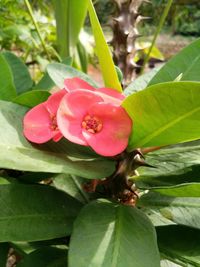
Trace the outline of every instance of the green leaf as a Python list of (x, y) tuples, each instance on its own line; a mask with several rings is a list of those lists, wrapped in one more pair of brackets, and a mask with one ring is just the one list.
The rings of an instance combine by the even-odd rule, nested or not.
[(140, 91), (146, 88), (149, 82), (155, 75), (160, 69), (162, 67), (158, 66), (160, 67), (156, 67), (152, 70), (142, 75), (137, 78), (132, 82), (125, 88), (124, 93), (127, 96), (132, 94), (132, 93)]
[(66, 267), (67, 265), (67, 249), (61, 249), (53, 247), (46, 247), (36, 250), (29, 254), (25, 256), (19, 264), (17, 264), (17, 267), (36, 267), (34, 266), (41, 267)]
[(55, 142), (51, 141), (47, 143), (39, 145), (41, 146), (39, 147), (43, 150), (54, 152), (61, 154), (67, 154), (68, 156), (77, 158), (82, 159), (105, 159), (92, 150), (90, 147), (82, 146), (71, 142), (64, 138), (62, 138), (59, 142)]
[(2, 177), (0, 177), (0, 185), (5, 184), (9, 184), (9, 182), (6, 178)]
[(0, 131), (0, 152), (0, 167), (3, 168), (14, 169), (26, 171), (39, 172), (66, 173), (74, 174), (80, 176), (93, 179), (106, 177), (112, 174), (115, 168), (115, 162), (104, 158), (84, 161), (79, 159), (69, 159), (67, 153), (59, 153), (48, 151), (42, 151), (40, 145), (32, 145), (23, 137), (22, 120), (27, 109), (12, 103), (0, 101), (0, 128), (5, 130)]
[(87, 203), (89, 202), (89, 198), (88, 194), (84, 191), (83, 187), (83, 183), (86, 182), (83, 178), (77, 177), (72, 175), (60, 174), (53, 179), (53, 185), (58, 189), (62, 190), (74, 198), (75, 198), (82, 203)]
[(184, 267), (182, 265), (178, 265), (172, 262), (173, 261), (165, 260), (161, 260), (161, 267)]
[(138, 202), (138, 205), (141, 207), (147, 208), (147, 207), (157, 212), (161, 213), (162, 216), (178, 224), (184, 225), (200, 229), (200, 197), (172, 197), (153, 192), (150, 192), (150, 193), (143, 195)]
[[(140, 147), (162, 146), (194, 140), (200, 138), (200, 83), (190, 82), (173, 82), (171, 83), (167, 83), (159, 84), (149, 87), (145, 90), (136, 93), (126, 98), (122, 104), (132, 119), (134, 124), (132, 132), (129, 141), (129, 150)], [(193, 126), (195, 121), (195, 127)]]
[(9, 65), (6, 60), (2, 54), (0, 54), (0, 67), (1, 65), (0, 72), (0, 99), (10, 101), (8, 100), (12, 100), (15, 96), (16, 98), (16, 92), (14, 84), (14, 82), (11, 69)]
[(119, 82), (122, 83), (123, 79), (123, 74), (121, 70), (118, 66), (115, 65), (115, 69), (117, 73)]
[(113, 88), (114, 89), (120, 92), (122, 92), (122, 90), (115, 67), (110, 50), (107, 44), (100, 24), (93, 5), (92, 0), (88, 0), (88, 8), (90, 20), (95, 40), (96, 49), (96, 53), (98, 57), (101, 70), (104, 80), (106, 88), (107, 87)]
[[(200, 165), (196, 165), (188, 167), (178, 170), (174, 171), (170, 171), (170, 169), (168, 169), (173, 162), (168, 163), (164, 166), (165, 162), (162, 162), (164, 167), (162, 171), (166, 168), (167, 169), (167, 173), (159, 173), (159, 169), (157, 174), (156, 172), (156, 168), (154, 172), (149, 169), (147, 170), (142, 175), (142, 171), (141, 171), (139, 176), (134, 176), (133, 179), (137, 186), (142, 189), (166, 188), (170, 188), (175, 186), (179, 186), (184, 184), (186, 185), (189, 183), (200, 183)], [(158, 165), (158, 168), (163, 167)], [(174, 163), (176, 167), (176, 162)], [(177, 166), (178, 168), (178, 163)]]
[(176, 145), (176, 146), (163, 149), (147, 154), (146, 159), (147, 163), (155, 167), (156, 168), (139, 168), (139, 176), (132, 177), (137, 186), (144, 189), (160, 187), (166, 187), (173, 186), (186, 183), (200, 183), (200, 146), (199, 141), (193, 141), (193, 142)]
[(174, 81), (178, 76), (182, 74), (181, 80), (184, 81), (200, 81), (200, 56), (199, 52), (200, 48), (200, 39), (198, 39), (191, 44), (185, 48), (165, 64), (149, 83), (149, 85), (171, 81)]
[(143, 208), (142, 210), (149, 218), (154, 226), (162, 226), (171, 225), (175, 224), (175, 223), (168, 219), (164, 217), (160, 214), (160, 212), (153, 210), (149, 208)]
[(33, 90), (47, 90), (47, 91), (51, 89), (55, 86), (55, 84), (52, 80), (47, 72), (46, 72), (39, 82), (33, 87)]
[(87, 8), (88, 4), (87, 0), (78, 0), (74, 1), (68, 0), (59, 1), (53, 0), (54, 5), (56, 21), (57, 37), (58, 48), (62, 58), (66, 57), (70, 55), (70, 51), (74, 49), (78, 41), (78, 37), (81, 29), (83, 25), (87, 11)]
[(161, 188), (155, 189), (152, 191), (158, 192), (158, 193), (170, 196), (179, 197), (196, 197), (200, 198), (200, 183), (192, 183), (188, 184), (185, 184), (179, 185), (169, 188)]
[(71, 239), (69, 254), (69, 267), (83, 267), (87, 266), (94, 267), (116, 267), (120, 266), (133, 267), (156, 267), (160, 266), (160, 262), (159, 255), (156, 243), (156, 238), (154, 228), (144, 213), (135, 208), (114, 203), (104, 200), (99, 200), (90, 203), (82, 209), (74, 224), (74, 228)]
[(158, 238), (158, 242), (159, 248), (164, 258), (165, 255), (168, 259), (170, 259), (178, 263), (182, 266), (187, 267), (191, 266), (192, 267), (197, 266), (195, 267), (200, 267), (200, 253), (199, 255), (200, 247), (200, 231), (198, 230), (184, 227), (176, 226), (169, 226), (167, 227), (158, 227), (157, 230)]
[(77, 44), (77, 59), (79, 62), (80, 67), (83, 72), (86, 73), (87, 73), (88, 65), (88, 56), (87, 51), (83, 44), (79, 41)]
[[(41, 79), (35, 86), (33, 89), (34, 90), (48, 90), (52, 89), (55, 85), (55, 84), (46, 71), (44, 75)], [(65, 58), (62, 62), (62, 63), (66, 65), (71, 65), (72, 63), (72, 58), (70, 57)]]
[(5, 58), (11, 69), (14, 80), (15, 87), (18, 95), (25, 92), (31, 89), (33, 85), (33, 82), (29, 73), (28, 69), (25, 64), (21, 61), (22, 60), (12, 53), (8, 51), (4, 51), (6, 52), (2, 52), (3, 57)]
[(64, 86), (64, 81), (67, 77), (68, 78), (78, 77), (84, 80), (90, 84), (95, 87), (98, 87), (98, 85), (87, 75), (69, 66), (59, 63), (52, 63), (47, 66), (47, 71), (49, 75), (54, 82), (59, 88), (63, 88)]
[(36, 90), (34, 91), (29, 91), (22, 94), (13, 99), (13, 102), (24, 106), (30, 107), (30, 108), (35, 106), (47, 100), (50, 95), (51, 95), (48, 91)]
[(12, 247), (21, 257), (22, 258), (28, 254), (36, 250), (47, 247), (54, 247), (63, 249), (67, 249), (68, 247), (66, 244), (66, 239), (62, 237), (60, 238), (56, 238), (47, 240), (37, 241), (28, 242), (20, 241), (15, 241), (10, 242), (10, 243)]
[(10, 246), (9, 243), (0, 243), (0, 266), (4, 267), (8, 265), (6, 265), (7, 263), (8, 255)]
[(66, 236), (71, 234), (73, 222), (82, 207), (80, 203), (63, 192), (55, 189), (49, 186), (35, 185), (9, 184), (11, 185), (0, 185), (0, 230), (1, 242), (12, 241), (30, 241), (43, 240)]

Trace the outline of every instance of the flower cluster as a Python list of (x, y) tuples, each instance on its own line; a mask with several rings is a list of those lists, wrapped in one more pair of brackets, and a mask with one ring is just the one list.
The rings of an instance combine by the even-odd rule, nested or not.
[(112, 89), (106, 88), (101, 88), (97, 89), (93, 87), (86, 82), (76, 77), (77, 78), (67, 79), (64, 82), (64, 89), (51, 95), (47, 100), (31, 109), (24, 117), (24, 135), (29, 141), (40, 144), (40, 143), (44, 143), (52, 139), (57, 143), (63, 136), (70, 141), (82, 145), (92, 147), (95, 152), (104, 156), (114, 156), (120, 153), (126, 149), (132, 126), (132, 121), (124, 109), (120, 106), (123, 99), (124, 99), (124, 95)]

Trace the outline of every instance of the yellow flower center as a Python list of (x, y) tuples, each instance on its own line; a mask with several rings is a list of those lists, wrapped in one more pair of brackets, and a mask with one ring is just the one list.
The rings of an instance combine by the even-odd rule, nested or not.
[(94, 134), (95, 133), (100, 132), (103, 126), (102, 122), (98, 117), (94, 116), (86, 115), (83, 120), (82, 123), (82, 128), (86, 129), (89, 132)]

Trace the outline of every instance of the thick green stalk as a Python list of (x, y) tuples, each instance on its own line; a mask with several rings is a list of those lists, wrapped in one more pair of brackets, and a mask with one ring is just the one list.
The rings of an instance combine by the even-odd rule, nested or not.
[(70, 9), (70, 4), (69, 0), (61, 0), (63, 1), (57, 0), (53, 0), (54, 9), (55, 13), (56, 22), (57, 40), (58, 50), (59, 54), (62, 59), (66, 58), (70, 56), (70, 14), (69, 7)]
[(168, 0), (168, 1), (164, 9), (162, 14), (158, 25), (155, 32), (151, 45), (145, 58), (144, 61), (141, 71), (140, 75), (141, 74), (143, 74), (145, 67), (148, 62), (149, 61), (151, 52), (154, 46), (159, 33), (160, 33), (161, 30), (164, 24), (166, 18), (169, 12), (171, 6), (173, 2), (173, 0)]
[(29, 0), (24, 0), (26, 6), (28, 10), (30, 16), (34, 25), (39, 38), (41, 42), (42, 46), (44, 50), (47, 55), (47, 56), (50, 61), (50, 56), (48, 52), (48, 50), (42, 37), (40, 31), (39, 27), (33, 14), (33, 11), (31, 6), (29, 2)]

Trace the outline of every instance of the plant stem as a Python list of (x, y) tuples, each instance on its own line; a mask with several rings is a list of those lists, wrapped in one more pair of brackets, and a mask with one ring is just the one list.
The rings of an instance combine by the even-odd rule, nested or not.
[(162, 14), (158, 25), (155, 32), (151, 45), (145, 58), (144, 61), (140, 74), (143, 74), (145, 67), (148, 62), (149, 61), (151, 52), (155, 44), (157, 37), (163, 26), (166, 18), (169, 12), (171, 6), (173, 2), (173, 0), (168, 0), (168, 1), (164, 9)]
[(42, 46), (44, 50), (47, 55), (47, 57), (49, 60), (49, 61), (51, 60), (48, 50), (42, 37), (40, 31), (39, 27), (33, 14), (33, 11), (31, 6), (29, 2), (29, 0), (24, 0), (26, 6), (28, 10), (30, 16), (34, 25), (39, 38), (41, 42)]

